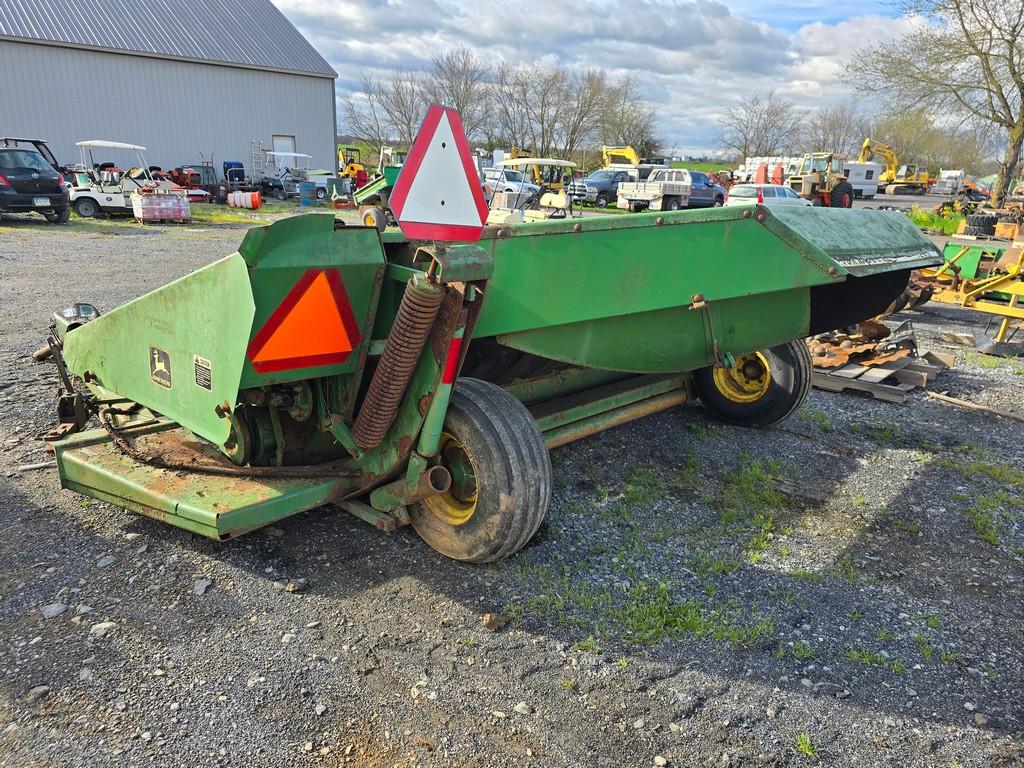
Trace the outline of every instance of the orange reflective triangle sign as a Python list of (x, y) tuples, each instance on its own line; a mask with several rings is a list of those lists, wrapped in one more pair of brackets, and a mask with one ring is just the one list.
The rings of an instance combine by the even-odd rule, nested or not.
[(308, 269), (250, 341), (247, 353), (256, 373), (268, 373), (299, 368), (338, 364), (344, 362), (360, 342), (360, 332), (339, 272), (333, 269)]

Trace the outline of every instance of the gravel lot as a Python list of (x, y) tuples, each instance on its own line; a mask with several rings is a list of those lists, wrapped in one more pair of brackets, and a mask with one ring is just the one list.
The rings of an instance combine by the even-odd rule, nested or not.
[[(0, 454), (0, 766), (653, 766), (1006, 766), (1024, 764), (1024, 452), (1020, 424), (943, 405), (919, 393), (903, 406), (814, 390), (805, 409), (779, 429), (752, 431), (718, 425), (697, 405), (678, 408), (554, 451), (555, 492), (547, 519), (531, 546), (506, 562), (483, 568), (443, 560), (407, 529), (387, 536), (335, 509), (316, 510), (222, 546), (60, 489), (55, 471), (16, 472), (19, 465), (48, 459), (39, 438), (53, 424), (55, 370), (26, 360), (40, 344), (52, 310), (82, 298), (106, 310), (236, 249), (244, 227), (158, 228), (81, 223), (61, 228), (7, 218), (0, 225)], [(989, 358), (936, 341), (940, 329), (972, 332), (985, 323), (955, 310), (930, 308), (910, 314), (923, 348), (954, 352), (959, 364), (933, 388), (1020, 414), (1024, 409), (1024, 361)], [(496, 632), (481, 625), (488, 611), (508, 619)]]

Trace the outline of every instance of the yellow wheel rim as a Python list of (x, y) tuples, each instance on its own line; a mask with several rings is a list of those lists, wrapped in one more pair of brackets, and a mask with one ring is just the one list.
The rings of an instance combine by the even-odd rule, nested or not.
[(370, 227), (376, 227), (376, 218), (373, 212), (366, 212), (363, 217), (363, 225)]
[(459, 440), (447, 432), (443, 432), (439, 451), (440, 463), (448, 469), (452, 477), (451, 487), (444, 493), (428, 497), (423, 502), (429, 511), (441, 521), (453, 526), (463, 525), (471, 519), (476, 510), (478, 501), (478, 493), (475, 467), (472, 459)]
[(739, 403), (748, 403), (755, 402), (766, 394), (771, 384), (771, 373), (767, 359), (759, 352), (738, 356), (733, 367), (713, 368), (713, 380), (718, 391), (729, 400)]

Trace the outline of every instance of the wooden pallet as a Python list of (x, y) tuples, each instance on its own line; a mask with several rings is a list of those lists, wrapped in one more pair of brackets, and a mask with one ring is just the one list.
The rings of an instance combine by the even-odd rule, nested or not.
[(904, 358), (873, 366), (866, 366), (851, 362), (837, 369), (813, 368), (811, 385), (824, 391), (839, 392), (849, 390), (867, 392), (876, 399), (888, 402), (901, 403), (905, 401), (908, 393), (918, 387), (924, 388), (942, 371), (953, 366), (952, 357), (930, 352), (918, 358)]

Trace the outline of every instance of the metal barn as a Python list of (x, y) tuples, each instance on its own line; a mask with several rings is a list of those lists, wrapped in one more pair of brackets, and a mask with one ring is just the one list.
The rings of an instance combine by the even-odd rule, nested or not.
[(253, 147), (308, 153), (313, 168), (336, 169), (336, 117), (334, 80), (338, 75), (269, 0), (21, 0), (0, 5), (0, 136), (46, 138), (61, 163), (78, 162), (77, 140), (107, 139), (144, 145), (148, 163), (166, 168), (213, 158), (219, 169), (223, 161), (238, 160), (250, 165)]

